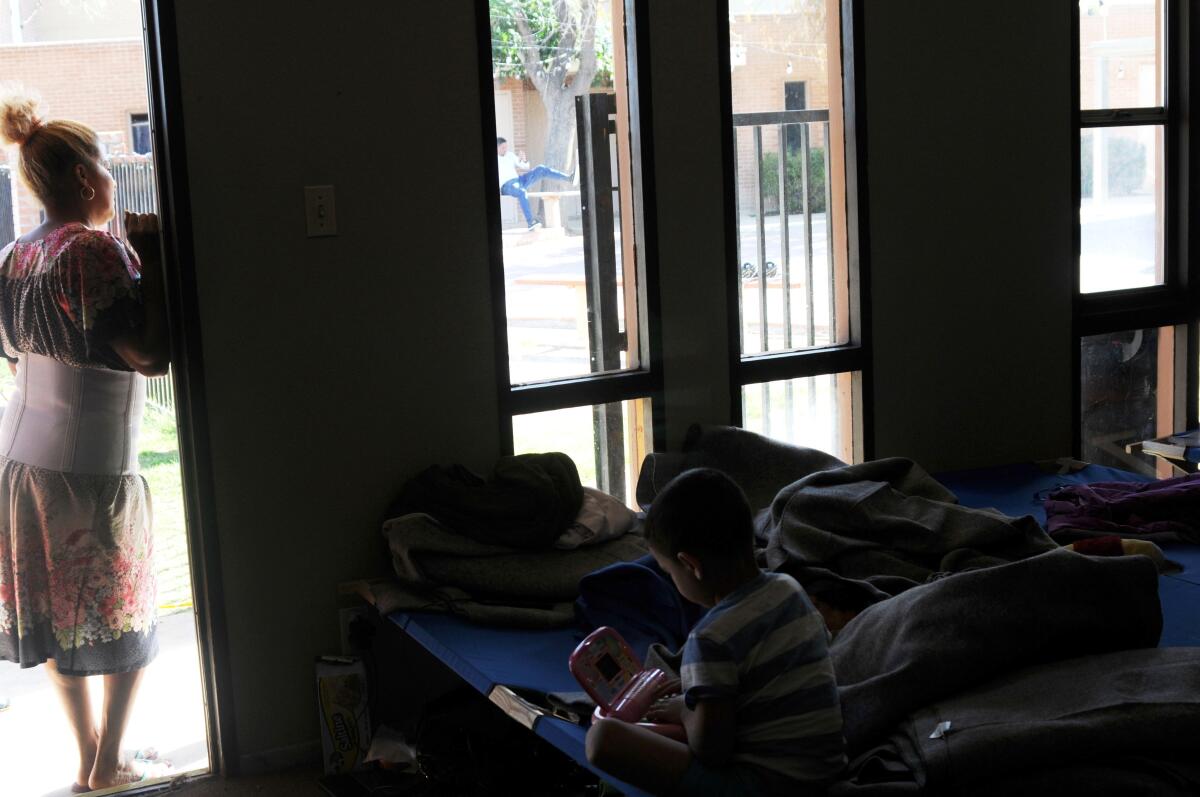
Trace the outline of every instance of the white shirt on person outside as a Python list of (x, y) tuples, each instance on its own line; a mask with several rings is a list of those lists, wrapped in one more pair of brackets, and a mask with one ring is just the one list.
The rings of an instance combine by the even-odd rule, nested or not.
[(529, 169), (529, 163), (521, 160), (511, 150), (503, 155), (498, 155), (498, 164), (499, 184), (501, 187), (506, 183), (519, 177), (518, 169), (525, 170)]

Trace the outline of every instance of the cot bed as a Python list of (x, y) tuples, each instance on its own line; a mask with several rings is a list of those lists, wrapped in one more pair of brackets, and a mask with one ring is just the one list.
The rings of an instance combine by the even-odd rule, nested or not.
[[(398, 611), (387, 618), (480, 693), (487, 695), (513, 717), (579, 764), (590, 769), (584, 754), (585, 728), (549, 714), (533, 714), (509, 689), (543, 692), (574, 691), (579, 688), (567, 668), (568, 655), (584, 634), (577, 629), (525, 630), (476, 626), (456, 616), (420, 612)], [(1042, 524), (1046, 521), (1040, 500), (1053, 488), (1069, 484), (1085, 484), (1103, 481), (1150, 481), (1134, 474), (1093, 464), (1071, 473), (1051, 473), (1032, 463), (1023, 464), (941, 474), (935, 477), (958, 496), (962, 505), (978, 508), (996, 508), (1009, 515), (1033, 514)], [(1177, 546), (1166, 549), (1167, 557), (1183, 566), (1181, 572), (1160, 576), (1159, 590), (1164, 621), (1160, 647), (1200, 647), (1200, 546)], [(602, 776), (628, 795), (644, 793)]]

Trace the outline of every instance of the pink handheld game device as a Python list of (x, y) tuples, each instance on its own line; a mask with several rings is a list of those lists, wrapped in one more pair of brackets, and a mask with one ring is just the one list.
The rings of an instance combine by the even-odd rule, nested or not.
[(686, 741), (683, 726), (676, 724), (641, 722), (643, 717), (657, 699), (667, 695), (674, 686), (674, 680), (660, 669), (645, 669), (634, 652), (615, 629), (605, 626), (594, 631), (579, 644), (569, 658), (569, 668), (586, 692), (597, 704), (592, 721), (605, 717), (611, 717), (635, 724), (680, 741)]

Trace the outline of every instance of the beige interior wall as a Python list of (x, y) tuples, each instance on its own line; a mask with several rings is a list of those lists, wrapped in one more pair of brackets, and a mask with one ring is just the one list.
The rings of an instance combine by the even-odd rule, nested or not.
[[(315, 748), (312, 657), (337, 648), (336, 585), (386, 568), (377, 524), (400, 481), (431, 462), (460, 462), (485, 471), (499, 451), (485, 209), (485, 182), (473, 2), (336, 5), (313, 0), (177, 3), (181, 72), (216, 493), (216, 521), (222, 561), (238, 739), (248, 762), (269, 764)], [(1020, 0), (996, 9), (948, 0), (929, 0), (916, 15), (911, 3), (867, 0), (871, 247), (877, 453), (911, 456), (933, 469), (1066, 453), (1070, 440), (1070, 205), (1069, 10), (1066, 5)], [(653, 133), (667, 420), (667, 446), (677, 448), (692, 421), (719, 422), (729, 419), (728, 349), (717, 15), (716, 0), (654, 0), (650, 10)], [(335, 185), (340, 236), (311, 240), (304, 235), (303, 185)], [(404, 102), (379, 102), (402, 87)]]
[[(317, 733), (312, 657), (338, 649), (336, 590), (338, 582), (384, 571), (386, 564), (379, 526), (385, 507), (405, 477), (434, 462), (459, 462), (486, 471), (499, 451), (485, 208), (482, 132), (472, 2), (331, 5), (317, 0), (215, 1), (177, 4), (186, 135), (216, 491), (216, 517), (224, 580), (238, 740), (249, 764), (274, 762), (311, 749)], [(339, 236), (305, 238), (304, 185), (335, 185)], [(405, 102), (379, 102), (403, 85)], [(435, 62), (439, 78), (415, 80)]]
[[(1071, 199), (1070, 4), (1017, 0), (1002, 5), (927, 0), (916, 15), (912, 3), (866, 0), (865, 30), (871, 278), (876, 454), (908, 456), (935, 470), (1067, 455), (1071, 447), (1071, 362), (1077, 351), (1071, 336), (1072, 226), (1077, 218)], [(1021, 58), (1013, 58), (1011, 45), (1020, 41)]]

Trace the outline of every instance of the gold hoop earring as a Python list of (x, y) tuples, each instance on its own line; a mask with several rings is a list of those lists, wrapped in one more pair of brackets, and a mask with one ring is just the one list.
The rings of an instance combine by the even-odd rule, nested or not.
[(80, 196), (85, 201), (90, 201), (95, 198), (96, 194), (95, 189), (90, 186), (85, 184), (80, 190)]

